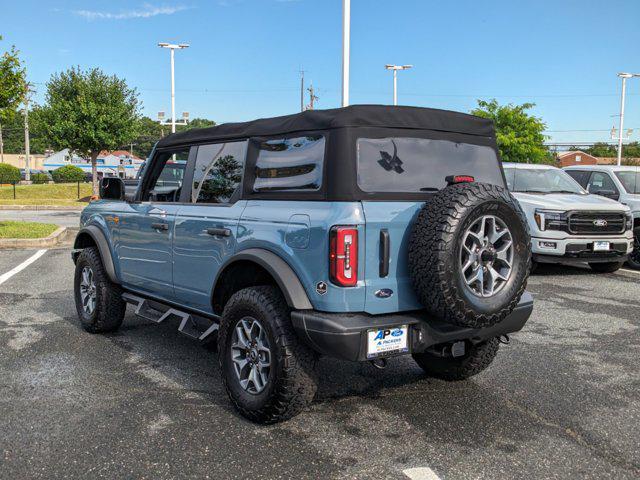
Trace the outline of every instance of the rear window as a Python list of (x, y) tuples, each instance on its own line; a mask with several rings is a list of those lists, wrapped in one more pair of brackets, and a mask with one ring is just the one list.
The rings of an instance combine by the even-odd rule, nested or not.
[(325, 138), (320, 135), (308, 135), (310, 136), (268, 140), (261, 143), (255, 169), (255, 180), (253, 188), (254, 192), (275, 191), (312, 191), (319, 190), (322, 184), (322, 179), (325, 148)]
[(504, 182), (495, 149), (489, 147), (451, 141), (403, 137), (394, 138), (360, 138), (357, 142), (358, 185), (363, 192), (407, 192), (416, 193), (440, 190), (446, 186), (446, 177), (452, 175), (472, 175), (476, 181), (503, 186)]
[(640, 194), (640, 172), (628, 171), (616, 171), (615, 174), (623, 185), (627, 193), (634, 194)]

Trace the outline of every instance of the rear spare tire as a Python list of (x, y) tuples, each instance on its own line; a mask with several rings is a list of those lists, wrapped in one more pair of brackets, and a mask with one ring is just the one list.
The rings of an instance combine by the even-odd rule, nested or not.
[(502, 187), (480, 183), (465, 183), (450, 186), (434, 194), (420, 211), (414, 224), (409, 243), (409, 269), (415, 290), (421, 302), (430, 313), (448, 322), (459, 326), (475, 328), (490, 326), (499, 322), (513, 311), (525, 289), (530, 268), (531, 254), (530, 240), (524, 215), (517, 201)]

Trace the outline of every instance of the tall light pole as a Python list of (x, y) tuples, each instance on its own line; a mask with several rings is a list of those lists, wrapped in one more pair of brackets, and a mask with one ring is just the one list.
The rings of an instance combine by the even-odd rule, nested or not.
[(170, 49), (171, 69), (171, 129), (172, 133), (175, 133), (176, 122), (175, 115), (175, 67), (174, 54), (175, 50), (180, 49), (185, 49), (190, 46), (187, 44), (170, 44), (165, 42), (157, 43), (161, 48), (165, 48)]
[(625, 106), (626, 84), (627, 78), (640, 77), (640, 74), (626, 73), (619, 73), (616, 75), (622, 79), (621, 107), (620, 108), (619, 131), (618, 142), (617, 161), (617, 165), (620, 166), (622, 158), (623, 138), (624, 112)]
[(349, 80), (350, 58), (350, 4), (351, 4), (350, 0), (343, 0), (343, 41), (342, 76), (342, 107), (345, 107), (349, 105)]
[(393, 70), (393, 104), (397, 106), (397, 72), (400, 70), (407, 70), (413, 67), (413, 65), (394, 65), (388, 64), (384, 66), (388, 70)]

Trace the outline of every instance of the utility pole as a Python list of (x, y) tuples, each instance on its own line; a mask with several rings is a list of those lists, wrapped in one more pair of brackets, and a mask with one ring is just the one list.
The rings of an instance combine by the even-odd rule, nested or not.
[(302, 112), (305, 110), (304, 105), (304, 76), (305, 72), (302, 68), (300, 71), (301, 76), (300, 97), (300, 111)]
[(2, 131), (2, 126), (0, 122), (0, 163), (4, 163), (4, 149)]
[(319, 99), (319, 98), (316, 94), (315, 96), (315, 91), (313, 85), (312, 83), (308, 91), (310, 95), (310, 103), (308, 107), (308, 110), (314, 110), (315, 102), (315, 101)]
[(343, 0), (343, 46), (342, 69), (342, 107), (345, 107), (349, 105), (349, 81), (350, 59), (350, 21), (351, 11), (350, 7), (351, 3), (350, 0)]
[(622, 79), (621, 107), (620, 108), (619, 130), (618, 141), (617, 164), (619, 166), (621, 165), (623, 144), (623, 136), (624, 114), (625, 105), (626, 85), (626, 80), (630, 78), (636, 77), (640, 77), (640, 74), (628, 73), (619, 73), (616, 75)]
[(25, 181), (30, 183), (30, 144), (29, 127), (28, 120), (29, 98), (30, 92), (31, 94), (30, 86), (28, 86), (24, 101), (25, 106), (24, 111), (24, 123), (25, 145)]

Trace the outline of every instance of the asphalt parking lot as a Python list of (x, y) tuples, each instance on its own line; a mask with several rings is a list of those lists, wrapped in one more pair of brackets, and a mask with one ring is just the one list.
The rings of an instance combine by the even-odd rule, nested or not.
[[(524, 331), (512, 338), (511, 346), (503, 346), (492, 368), (467, 382), (449, 383), (426, 378), (410, 358), (396, 358), (382, 372), (367, 364), (353, 364), (324, 359), (320, 362), (321, 382), (317, 399), (308, 411), (288, 422), (268, 427), (256, 426), (239, 417), (230, 406), (219, 378), (214, 354), (180, 335), (172, 323), (156, 325), (136, 319), (130, 311), (120, 332), (103, 336), (84, 333), (76, 318), (71, 289), (73, 268), (68, 249), (51, 250), (0, 286), (0, 478), (212, 478), (410, 478), (451, 479), (550, 478), (640, 478), (640, 294), (640, 274), (629, 272), (601, 275), (573, 267), (548, 267), (532, 277), (528, 286), (536, 301), (534, 314)], [(0, 276), (34, 255), (35, 251), (0, 251)]]

